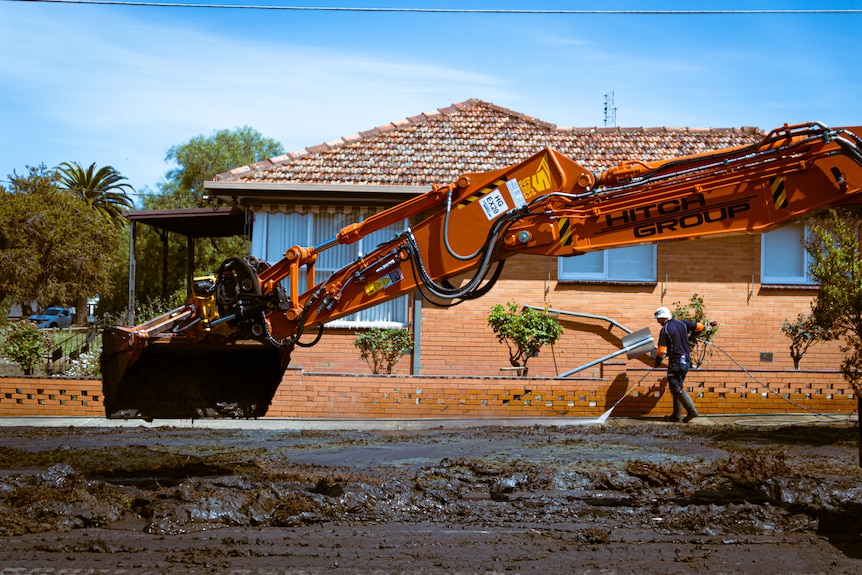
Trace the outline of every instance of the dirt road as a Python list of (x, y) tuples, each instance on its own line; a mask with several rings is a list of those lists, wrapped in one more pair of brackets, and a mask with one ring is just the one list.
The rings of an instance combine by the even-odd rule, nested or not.
[(770, 425), (759, 422), (718, 425), (697, 420), (689, 425), (612, 419), (603, 426), (442, 428), (408, 431), (311, 431), (145, 427), (101, 428), (0, 427), (0, 574), (23, 573), (266, 573), (664, 573), (857, 574), (862, 572), (862, 473), (857, 464), (856, 423), (840, 422)]

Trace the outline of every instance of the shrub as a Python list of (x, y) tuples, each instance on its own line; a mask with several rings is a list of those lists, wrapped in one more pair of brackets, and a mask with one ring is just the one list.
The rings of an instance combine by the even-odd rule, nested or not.
[(0, 303), (0, 327), (5, 328), (10, 324), (9, 319), (9, 314), (13, 305), (11, 298), (6, 297)]
[(356, 333), (354, 344), (360, 351), (360, 355), (368, 364), (374, 374), (386, 373), (391, 374), (395, 366), (402, 356), (413, 349), (413, 335), (405, 328), (372, 328), (363, 333)]
[(70, 360), (62, 367), (61, 374), (68, 377), (98, 377), (101, 375), (100, 370), (100, 350), (94, 350), (79, 355), (77, 359)]
[(794, 321), (784, 320), (781, 329), (782, 333), (791, 339), (790, 350), (790, 354), (793, 360), (795, 369), (799, 370), (800, 361), (810, 347), (819, 341), (824, 341), (829, 338), (825, 330), (817, 324), (813, 314), (804, 315), (800, 313)]
[(712, 355), (712, 348), (710, 344), (719, 331), (720, 327), (717, 321), (713, 326), (707, 316), (703, 296), (694, 293), (686, 306), (676, 301), (671, 315), (676, 319), (687, 319), (701, 323), (705, 326), (702, 331), (689, 334), (689, 342), (692, 355), (691, 359), (694, 367), (701, 367)]
[(0, 343), (0, 353), (7, 358), (20, 365), (25, 375), (32, 375), (34, 367), (43, 361), (46, 353), (51, 344), (50, 337), (32, 323), (28, 321), (19, 321), (11, 325), (5, 332)]
[(563, 333), (563, 329), (560, 323), (545, 311), (541, 311), (530, 308), (519, 308), (518, 304), (511, 302), (505, 306), (498, 304), (492, 307), (488, 319), (488, 323), (492, 328), (499, 342), (506, 344), (509, 351), (509, 362), (514, 367), (521, 368), (522, 375), (526, 375), (526, 363), (530, 357), (534, 357), (545, 344), (554, 344)]

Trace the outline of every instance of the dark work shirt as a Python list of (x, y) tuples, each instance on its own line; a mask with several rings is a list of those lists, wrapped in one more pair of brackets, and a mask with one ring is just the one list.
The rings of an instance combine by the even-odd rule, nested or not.
[(660, 332), (658, 344), (659, 352), (666, 348), (665, 355), (671, 360), (677, 359), (682, 356), (690, 359), (690, 348), (688, 334), (690, 332), (698, 331), (699, 324), (691, 320), (687, 320), (669, 319), (662, 327)]

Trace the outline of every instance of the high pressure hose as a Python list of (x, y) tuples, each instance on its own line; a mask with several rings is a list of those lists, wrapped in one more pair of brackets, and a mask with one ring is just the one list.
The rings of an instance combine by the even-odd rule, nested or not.
[(721, 352), (759, 385), (774, 395), (780, 397), (785, 401), (802, 410), (818, 416), (839, 419), (834, 416), (817, 412), (794, 401), (773, 390), (767, 385), (761, 381), (753, 374), (743, 366), (725, 350), (713, 342), (699, 339), (700, 342), (713, 346)]

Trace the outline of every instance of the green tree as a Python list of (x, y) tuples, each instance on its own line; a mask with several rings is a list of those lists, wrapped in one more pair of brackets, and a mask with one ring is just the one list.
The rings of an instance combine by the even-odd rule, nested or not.
[(65, 189), (74, 193), (119, 226), (123, 223), (122, 212), (133, 208), (134, 204), (127, 194), (127, 190), (134, 192), (134, 188), (129, 184), (123, 181), (127, 179), (111, 166), (105, 166), (96, 170), (96, 163), (91, 164), (85, 171), (77, 162), (63, 162), (56, 169), (59, 175), (58, 184), (61, 189)]
[(5, 357), (20, 365), (25, 375), (32, 375), (35, 366), (44, 360), (45, 355), (52, 343), (47, 334), (28, 321), (18, 321), (5, 330), (0, 339), (0, 352)]
[[(826, 214), (809, 219), (809, 232), (803, 243), (810, 256), (809, 275), (818, 285), (818, 292), (812, 307), (812, 313), (817, 324), (822, 328), (825, 339), (842, 339), (841, 351), (845, 354), (840, 369), (845, 379), (853, 386), (859, 409), (862, 409), (862, 321), (862, 263), (860, 251), (860, 230), (862, 226), (862, 218), (848, 211), (831, 209)], [(860, 428), (859, 449), (859, 463), (862, 468), (862, 428)]]
[[(142, 200), (145, 209), (172, 209), (202, 207), (214, 205), (212, 201), (205, 198), (204, 182), (233, 168), (246, 165), (285, 153), (282, 145), (276, 141), (265, 137), (249, 126), (230, 130), (219, 130), (208, 136), (199, 135), (182, 144), (174, 146), (167, 151), (166, 162), (176, 162), (177, 167), (170, 169), (158, 185), (159, 193), (144, 193)], [(184, 290), (187, 255), (186, 238), (173, 234), (162, 235), (160, 231), (140, 225), (137, 236), (137, 258), (138, 296), (142, 299), (164, 298), (178, 290)], [(247, 253), (248, 245), (239, 237), (226, 238), (198, 238), (194, 240), (195, 264), (194, 273), (200, 275), (214, 272), (225, 258)], [(168, 270), (167, 293), (161, 293), (163, 241), (167, 241), (168, 259), (171, 263)]]
[(361, 333), (356, 333), (354, 344), (360, 351), (361, 358), (365, 360), (371, 368), (373, 374), (391, 374), (395, 366), (402, 356), (413, 349), (413, 336), (407, 329), (399, 328), (373, 328)]
[(521, 375), (526, 375), (527, 371), (526, 365), (529, 358), (534, 357), (545, 344), (553, 345), (562, 334), (563, 329), (560, 323), (546, 312), (527, 307), (521, 309), (515, 302), (510, 302), (505, 306), (497, 304), (492, 307), (488, 318), (488, 322), (500, 342), (506, 344), (509, 351), (509, 360), (512, 367), (520, 368)]
[(786, 319), (783, 322), (781, 332), (791, 339), (790, 349), (790, 353), (793, 360), (795, 369), (799, 370), (800, 361), (808, 351), (808, 349), (819, 341), (823, 341), (827, 335), (823, 329), (817, 323), (813, 314), (804, 314), (800, 313), (795, 320), (791, 321)]
[(49, 336), (37, 327), (28, 321), (18, 321), (5, 330), (0, 338), (0, 353), (20, 365), (25, 375), (32, 375), (35, 367), (44, 360), (46, 351), (51, 348), (51, 340)]
[[(59, 187), (75, 194), (117, 226), (123, 226), (125, 221), (122, 217), (122, 212), (133, 208), (134, 204), (127, 194), (127, 190), (134, 191), (131, 185), (125, 182), (126, 178), (111, 166), (105, 166), (96, 170), (96, 164), (92, 163), (87, 169), (82, 168), (77, 162), (63, 162), (57, 168)], [(88, 293), (79, 293), (75, 299), (76, 314), (75, 321), (77, 325), (86, 325)]]
[(202, 207), (209, 204), (209, 200), (205, 199), (204, 181), (208, 180), (221, 173), (285, 153), (280, 142), (264, 137), (251, 127), (246, 126), (232, 130), (219, 130), (207, 137), (199, 135), (185, 143), (171, 147), (167, 152), (166, 161), (174, 161), (179, 165), (166, 173), (164, 181), (159, 184), (161, 195), (157, 198), (151, 198), (153, 208), (190, 207)]
[(41, 166), (37, 168), (28, 168), (27, 175), (14, 174), (8, 177), (11, 183), (8, 189), (0, 185), (0, 299), (8, 296), (13, 301), (25, 304), (35, 301), (41, 307), (54, 304), (68, 305), (80, 293), (110, 293), (113, 287), (108, 272), (120, 238), (120, 230), (80, 198), (58, 187), (56, 173)]

